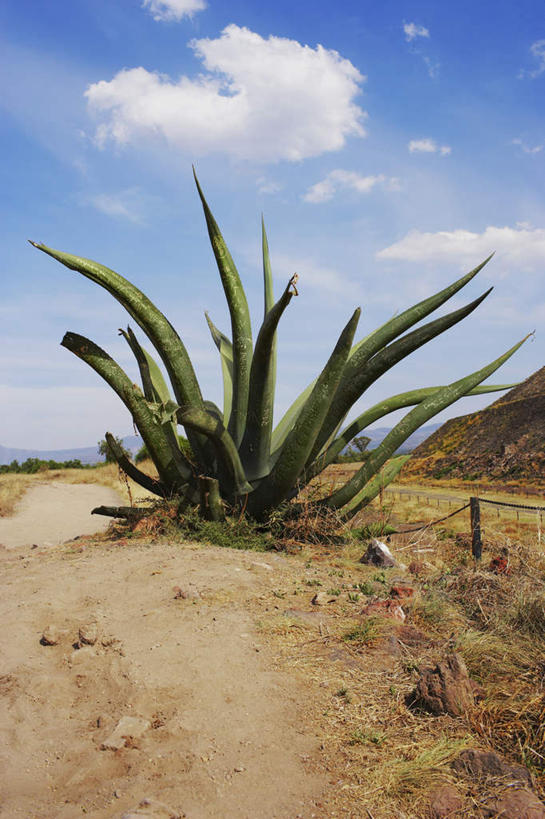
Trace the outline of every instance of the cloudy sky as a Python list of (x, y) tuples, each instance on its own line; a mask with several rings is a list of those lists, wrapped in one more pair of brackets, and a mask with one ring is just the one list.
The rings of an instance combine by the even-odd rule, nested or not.
[[(278, 409), (280, 413), (323, 366), (340, 330), (356, 306), (362, 305), (360, 335), (445, 285), (495, 251), (496, 256), (456, 300), (457, 307), (494, 285), (493, 292), (473, 316), (399, 365), (370, 390), (363, 403), (416, 387), (448, 383), (496, 357), (531, 330), (537, 333), (495, 377), (496, 383), (523, 379), (544, 364), (545, 280), (545, 27), (542, 0), (442, 0), (387, 0), (379, 4), (358, 0), (257, 3), (246, 0), (30, 0), (7, 0), (0, 9), (2, 179), (0, 340), (1, 444), (14, 447), (55, 448), (92, 445), (107, 429), (122, 435), (132, 432), (130, 417), (106, 384), (58, 343), (67, 329), (86, 335), (109, 351), (136, 380), (136, 372), (118, 328), (128, 323), (123, 310), (106, 292), (30, 247), (27, 238), (108, 264), (143, 289), (177, 327), (192, 356), (205, 395), (221, 404), (220, 364), (203, 316), (205, 309), (224, 332), (230, 326), (191, 173), (192, 162), (245, 282), (257, 332), (261, 315), (260, 216), (265, 215), (278, 294), (294, 271), (299, 274), (299, 297), (293, 300), (280, 326)], [(443, 417), (477, 409), (492, 400), (488, 397), (457, 403)]]

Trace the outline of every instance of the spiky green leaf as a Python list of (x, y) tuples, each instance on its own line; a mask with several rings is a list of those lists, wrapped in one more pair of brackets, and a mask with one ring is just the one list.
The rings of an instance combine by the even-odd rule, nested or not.
[(224, 400), (223, 419), (224, 426), (228, 427), (232, 409), (233, 389), (233, 349), (231, 341), (215, 326), (209, 317), (208, 313), (204, 313), (213, 339), (219, 351), (222, 371), (223, 391)]
[(351, 349), (354, 335), (361, 312), (358, 307), (343, 330), (331, 355), (285, 442), (280, 455), (269, 475), (262, 481), (249, 498), (249, 511), (256, 516), (261, 517), (269, 510), (273, 508), (285, 498), (296, 482), (305, 464), (332, 400), (340, 380), (346, 362)]
[(194, 169), (193, 170), (195, 181), (204, 212), (210, 240), (220, 275), (231, 318), (233, 353), (233, 392), (232, 409), (228, 427), (237, 447), (243, 435), (248, 402), (249, 384), (252, 355), (252, 335), (249, 311), (245, 293), (236, 267), (219, 228), (206, 201)]
[(432, 417), (453, 403), (487, 378), (515, 353), (529, 336), (527, 336), (500, 357), (481, 369), (438, 390), (416, 406), (391, 430), (382, 442), (370, 455), (364, 464), (344, 486), (322, 501), (321, 504), (333, 508), (340, 508), (349, 503), (389, 458), (413, 432)]

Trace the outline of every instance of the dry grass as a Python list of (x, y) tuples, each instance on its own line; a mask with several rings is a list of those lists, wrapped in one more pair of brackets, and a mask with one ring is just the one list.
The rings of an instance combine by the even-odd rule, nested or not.
[[(428, 815), (430, 790), (447, 782), (455, 783), (465, 804), (460, 815), (477, 816), (497, 788), (497, 782), (474, 782), (456, 777), (449, 764), (463, 747), (491, 748), (512, 761), (526, 765), (534, 775), (538, 794), (545, 795), (545, 556), (534, 526), (484, 518), (485, 547), (481, 564), (477, 568), (472, 560), (468, 513), (463, 515), (457, 528), (449, 521), (441, 527), (391, 537), (391, 549), (413, 572), (396, 569), (385, 570), (379, 583), (377, 569), (357, 563), (365, 544), (352, 539), (343, 546), (306, 547), (303, 553), (311, 585), (337, 586), (341, 595), (324, 612), (325, 621), (318, 634), (300, 622), (275, 614), (268, 637), (278, 642), (280, 663), (303, 674), (309, 687), (309, 707), (322, 710), (323, 758), (337, 789), (323, 802), (321, 816), (419, 819)], [(462, 653), (472, 678), (484, 688), (484, 697), (464, 718), (436, 717), (411, 712), (404, 703), (423, 669), (434, 665), (453, 649)], [(417, 591), (411, 601), (401, 601), (408, 616), (404, 627), (384, 619), (377, 629), (377, 617), (365, 618), (360, 608), (371, 599), (387, 596), (393, 583), (411, 581)], [(407, 509), (403, 502), (385, 503), (366, 510), (366, 523), (404, 519)], [(506, 557), (508, 574), (497, 574), (489, 567), (493, 557)], [(420, 520), (425, 516), (422, 506), (408, 511)]]
[[(405, 704), (405, 697), (412, 689), (418, 676), (418, 668), (433, 663), (436, 647), (424, 639), (423, 644), (396, 648), (395, 635), (399, 633), (399, 624), (383, 618), (364, 618), (359, 613), (364, 596), (358, 605), (350, 604), (349, 589), (363, 580), (370, 583), (377, 570), (367, 566), (352, 566), (351, 572), (340, 557), (332, 562), (320, 560), (321, 555), (314, 550), (304, 555), (308, 560), (305, 575), (325, 588), (333, 582), (331, 571), (342, 572), (334, 577), (339, 586), (344, 588), (337, 602), (323, 613), (324, 621), (319, 631), (294, 619), (274, 613), (260, 627), (275, 644), (279, 665), (304, 677), (308, 692), (308, 709), (321, 714), (322, 761), (335, 787), (329, 789), (318, 815), (330, 817), (403, 817), (410, 819), (425, 816), (427, 794), (431, 788), (452, 778), (449, 764), (462, 748), (471, 744), (467, 728), (462, 722), (446, 718), (432, 719), (410, 713)], [(395, 579), (395, 571), (390, 570), (388, 578)]]
[[(411, 569), (379, 569), (358, 563), (366, 544), (354, 537), (341, 543), (331, 535), (337, 522), (312, 518), (311, 509), (289, 536), (305, 545), (290, 561), (290, 574), (280, 578), (268, 601), (254, 605), (259, 629), (273, 646), (276, 665), (303, 678), (308, 694), (302, 706), (313, 726), (318, 721), (321, 766), (331, 783), (317, 815), (334, 819), (369, 816), (379, 819), (420, 819), (427, 815), (430, 790), (444, 782), (455, 782), (465, 802), (467, 816), (479, 815), (476, 805), (487, 800), (487, 786), (456, 779), (449, 763), (465, 747), (488, 747), (532, 769), (540, 794), (545, 792), (545, 556), (534, 525), (483, 515), (484, 549), (482, 562), (477, 568), (471, 559), (468, 512), (462, 514), (438, 527), (392, 536), (390, 544), (397, 558)], [(431, 667), (453, 649), (462, 653), (471, 675), (484, 689), (484, 697), (465, 718), (435, 717), (410, 711), (404, 702), (424, 668)], [(437, 507), (391, 498), (385, 492), (357, 523), (403, 522), (437, 517)], [(388, 597), (394, 584), (409, 583), (415, 588), (414, 598), (401, 601), (408, 618), (404, 625), (361, 612), (367, 602)], [(85, 479), (120, 488), (115, 467), (72, 475), (73, 480)], [(489, 567), (492, 557), (506, 556), (509, 573), (497, 574)], [(335, 599), (320, 608), (309, 602), (317, 591), (324, 591)], [(142, 490), (134, 488), (132, 497), (142, 497)], [(347, 466), (338, 478), (345, 481)]]

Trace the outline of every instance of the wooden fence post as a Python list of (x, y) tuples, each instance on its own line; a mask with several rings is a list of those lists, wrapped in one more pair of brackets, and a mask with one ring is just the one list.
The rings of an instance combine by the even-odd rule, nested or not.
[(480, 507), (478, 497), (470, 497), (470, 516), (472, 540), (472, 553), (475, 560), (480, 562), (482, 553), (481, 527), (480, 524)]

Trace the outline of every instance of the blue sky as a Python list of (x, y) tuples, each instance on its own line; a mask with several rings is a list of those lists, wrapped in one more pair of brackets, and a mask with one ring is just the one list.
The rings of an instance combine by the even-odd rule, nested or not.
[[(2, 181), (0, 342), (1, 444), (16, 447), (60, 448), (93, 444), (108, 429), (117, 434), (131, 433), (131, 417), (99, 377), (58, 344), (67, 329), (86, 335), (111, 353), (137, 379), (130, 352), (116, 331), (128, 318), (109, 294), (25, 244), (28, 238), (108, 264), (143, 289), (178, 329), (194, 361), (205, 396), (221, 404), (220, 365), (202, 314), (206, 309), (219, 327), (228, 332), (229, 321), (191, 174), (193, 163), (247, 288), (256, 333), (261, 313), (260, 214), (265, 216), (278, 294), (294, 271), (298, 272), (300, 297), (293, 300), (279, 327), (278, 414), (321, 368), (354, 306), (362, 305), (361, 336), (396, 312), (442, 287), (496, 250), (495, 257), (448, 309), (459, 306), (494, 285), (493, 292), (473, 316), (395, 368), (368, 392), (361, 405), (410, 388), (449, 382), (489, 362), (532, 329), (537, 335), (495, 376), (498, 383), (523, 379), (543, 365), (545, 238), (545, 24), (542, 0), (501, 0), (422, 2), (343, 0), (333, 6), (323, 0), (258, 4), (244, 0), (57, 0), (53, 3), (9, 0), (0, 7)], [(481, 408), (491, 397), (454, 404), (441, 418)]]

